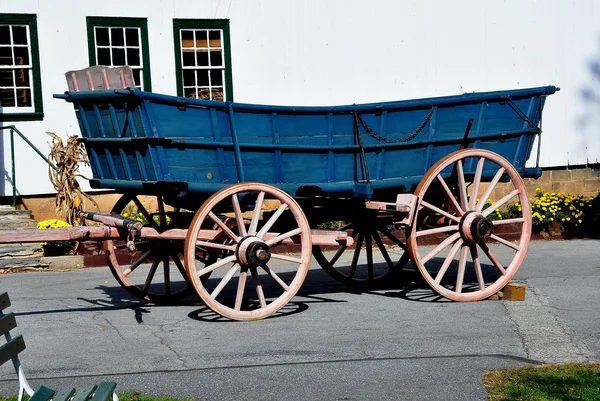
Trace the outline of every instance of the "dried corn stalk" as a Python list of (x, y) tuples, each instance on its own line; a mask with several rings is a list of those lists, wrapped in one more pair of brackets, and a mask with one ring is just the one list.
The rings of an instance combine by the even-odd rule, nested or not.
[(89, 164), (83, 145), (77, 141), (77, 136), (72, 136), (67, 139), (66, 145), (64, 145), (62, 139), (53, 133), (47, 132), (52, 138), (49, 160), (56, 166), (56, 171), (49, 165), (49, 177), (53, 186), (57, 192), (56, 197), (56, 215), (72, 225), (77, 225), (78, 221), (78, 213), (83, 210), (84, 203), (83, 200), (87, 199), (91, 201), (98, 210), (98, 204), (88, 195), (82, 192), (76, 177), (87, 178), (77, 172), (79, 168), (79, 163)]

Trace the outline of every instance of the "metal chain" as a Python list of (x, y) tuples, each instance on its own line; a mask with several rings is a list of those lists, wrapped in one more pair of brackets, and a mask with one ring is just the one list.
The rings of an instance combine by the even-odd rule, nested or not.
[[(363, 119), (361, 115), (355, 112), (355, 114), (367, 133), (376, 140), (385, 142), (386, 143), (391, 143), (406, 142), (411, 140), (419, 134), (429, 121), (436, 107), (432, 107), (422, 123), (411, 133), (407, 134), (405, 137), (394, 139), (388, 139), (374, 132), (366, 123)], [(395, 135), (394, 133), (389, 135)]]

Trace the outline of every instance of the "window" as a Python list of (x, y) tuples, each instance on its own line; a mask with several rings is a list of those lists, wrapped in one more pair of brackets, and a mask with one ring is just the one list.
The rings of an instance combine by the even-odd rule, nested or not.
[(131, 66), (133, 73), (136, 87), (147, 91), (151, 91), (151, 84), (149, 58), (147, 20), (142, 18), (117, 18), (87, 17), (89, 60), (91, 66), (99, 65), (110, 66)]
[(0, 14), (0, 121), (41, 120), (43, 116), (38, 41), (36, 16), (23, 14)]
[(232, 85), (229, 28), (229, 20), (174, 20), (174, 31), (176, 58), (177, 88), (177, 95), (189, 98), (224, 101), (225, 100), (233, 100)]

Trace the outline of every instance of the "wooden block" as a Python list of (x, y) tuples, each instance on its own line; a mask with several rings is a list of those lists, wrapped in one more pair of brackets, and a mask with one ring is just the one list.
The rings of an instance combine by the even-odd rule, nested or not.
[(503, 289), (503, 299), (513, 301), (524, 301), (526, 292), (526, 284), (522, 283), (509, 282)]

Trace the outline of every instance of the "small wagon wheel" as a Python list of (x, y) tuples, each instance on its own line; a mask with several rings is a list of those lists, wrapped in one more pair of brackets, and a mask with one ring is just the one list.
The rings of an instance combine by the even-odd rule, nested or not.
[[(330, 275), (338, 281), (360, 288), (373, 288), (390, 283), (394, 276), (405, 266), (409, 259), (405, 244), (396, 236), (390, 226), (393, 219), (385, 218), (379, 218), (373, 210), (360, 210), (357, 216), (343, 226), (339, 230), (348, 232), (354, 239), (354, 244), (351, 248), (345, 246), (339, 247), (333, 255), (326, 255), (320, 246), (313, 246), (313, 255), (321, 267)], [(380, 250), (383, 261), (374, 260), (373, 250), (376, 246)], [(345, 260), (342, 256), (345, 252), (352, 253), (351, 261)]]
[(474, 301), (486, 298), (501, 290), (514, 275), (525, 258), (530, 239), (532, 225), (530, 207), (524, 183), (517, 171), (506, 159), (491, 151), (480, 149), (463, 149), (448, 155), (436, 163), (423, 178), (414, 193), (419, 198), (415, 220), (408, 239), (408, 247), (411, 259), (431, 288), (443, 296), (456, 301)]
[[(216, 313), (234, 320), (258, 320), (271, 315), (287, 304), (298, 291), (306, 276), (311, 259), (312, 238), (307, 219), (301, 209), (292, 197), (276, 187), (259, 183), (240, 183), (226, 187), (209, 198), (197, 212), (188, 231), (185, 247), (186, 268), (192, 285), (205, 304)], [(199, 269), (193, 261), (197, 246), (217, 255), (217, 260)], [(284, 254), (280, 246), (290, 240), (300, 246), (300, 254)], [(231, 244), (206, 239), (202, 234), (207, 231), (226, 235)], [(265, 210), (266, 199), (273, 199), (277, 201), (269, 214)], [(254, 200), (245, 213), (240, 199), (250, 199)], [(214, 278), (203, 283), (201, 279), (211, 271)], [(205, 229), (210, 227), (217, 227), (217, 231)]]
[[(135, 296), (156, 302), (166, 302), (183, 298), (191, 292), (183, 262), (183, 251), (184, 241), (163, 239), (159, 240), (146, 240), (142, 238), (135, 242), (137, 251), (129, 255), (126, 249), (126, 240), (108, 240), (103, 242), (103, 248), (110, 270), (122, 287)], [(117, 214), (127, 214), (133, 210), (137, 211), (139, 217), (145, 219), (145, 224), (160, 230), (187, 226), (193, 214), (181, 212), (178, 208), (171, 211), (165, 211), (165, 205), (160, 196), (156, 197), (158, 212), (154, 213), (149, 212), (137, 195), (125, 194), (116, 203), (111, 212)], [(204, 265), (211, 257), (199, 249), (196, 255), (196, 262)], [(128, 215), (124, 217), (135, 219), (135, 216)]]

